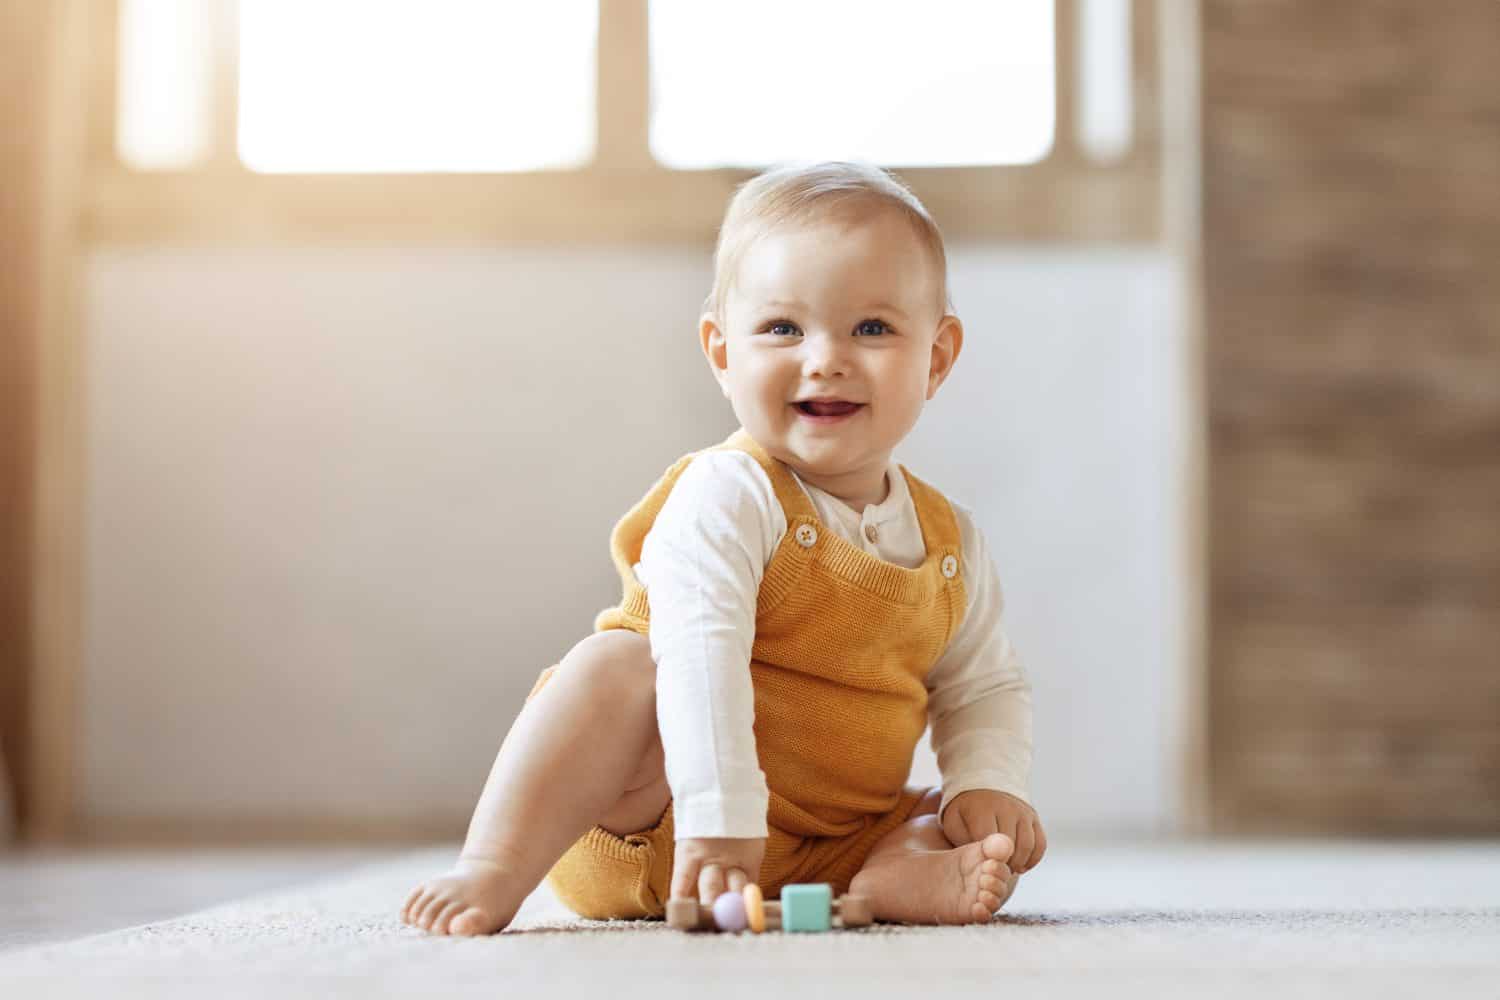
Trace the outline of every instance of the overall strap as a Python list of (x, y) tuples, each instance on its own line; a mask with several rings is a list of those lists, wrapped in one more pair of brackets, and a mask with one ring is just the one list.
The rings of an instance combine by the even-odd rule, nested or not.
[(942, 493), (909, 471), (904, 465), (899, 465), (906, 478), (928, 553), (934, 552), (960, 554), (962, 547), (962, 535), (956, 516), (951, 505)]
[(753, 457), (767, 474), (777, 498), (789, 523), (801, 520), (817, 521), (817, 514), (807, 495), (783, 463), (773, 458), (749, 434), (744, 428), (740, 428), (712, 450), (741, 450)]

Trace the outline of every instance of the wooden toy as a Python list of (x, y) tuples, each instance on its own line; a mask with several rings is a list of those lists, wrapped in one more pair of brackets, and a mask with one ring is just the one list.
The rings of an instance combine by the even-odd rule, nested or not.
[(753, 883), (745, 886), (742, 893), (727, 892), (720, 895), (711, 907), (701, 906), (695, 899), (673, 899), (668, 901), (666, 915), (668, 926), (681, 930), (718, 930), (735, 932), (747, 929), (754, 933), (780, 929), (787, 932), (822, 932), (837, 926), (847, 928), (867, 926), (873, 923), (870, 908), (866, 897), (845, 895), (835, 901), (829, 884), (795, 884), (783, 886), (780, 901), (765, 901), (759, 887)]

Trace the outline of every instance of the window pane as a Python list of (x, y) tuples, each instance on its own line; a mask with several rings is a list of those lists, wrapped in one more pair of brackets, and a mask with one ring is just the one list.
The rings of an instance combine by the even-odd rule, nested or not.
[(122, 0), (119, 12), (117, 151), (122, 161), (129, 166), (144, 170), (186, 168), (206, 159), (209, 146), (212, 66), (208, 4), (200, 0)]
[(1050, 151), (1055, 124), (1053, 0), (1011, 0), (981, 4), (968, 0), (820, 0), (814, 4), (792, 0), (650, 0), (650, 40), (653, 105), (650, 132), (652, 153), (670, 167), (759, 166), (782, 160), (853, 158), (904, 166), (1004, 164), (1034, 162)]
[(252, 0), (240, 3), (240, 156), (250, 169), (266, 172), (490, 172), (572, 167), (588, 162), (594, 151), (596, 0), (549, 0), (545, 3), (442, 0)]
[(1078, 137), (1084, 150), (1091, 158), (1103, 162), (1116, 160), (1128, 152), (1132, 136), (1132, 117), (1131, 0), (1081, 0), (1080, 23)]

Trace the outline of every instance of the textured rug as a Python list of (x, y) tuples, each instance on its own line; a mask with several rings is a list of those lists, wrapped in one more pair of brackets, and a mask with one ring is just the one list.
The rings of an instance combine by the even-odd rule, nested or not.
[(821, 935), (683, 935), (659, 924), (573, 920), (544, 889), (530, 898), (510, 931), (484, 939), (435, 938), (399, 924), (397, 908), (416, 881), (446, 869), (454, 848), (407, 853), (335, 878), (232, 902), (187, 916), (0, 956), (0, 996), (505, 996), (650, 997), (654, 999), (842, 995), (885, 998), (1022, 990), (1033, 996), (1150, 997), (1192, 995), (1284, 1000), (1294, 997), (1500, 997), (1500, 843), (1174, 843), (1123, 845), (1056, 843), (1041, 868), (1026, 876), (1004, 912), (988, 925), (958, 928), (887, 926)]

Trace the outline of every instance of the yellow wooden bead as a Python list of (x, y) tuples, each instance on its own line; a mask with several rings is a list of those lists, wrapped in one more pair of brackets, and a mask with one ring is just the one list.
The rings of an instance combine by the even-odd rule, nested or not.
[(745, 908), (749, 929), (754, 933), (763, 933), (766, 925), (762, 891), (756, 883), (747, 883), (743, 890)]

